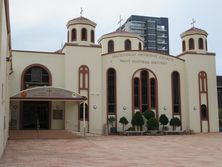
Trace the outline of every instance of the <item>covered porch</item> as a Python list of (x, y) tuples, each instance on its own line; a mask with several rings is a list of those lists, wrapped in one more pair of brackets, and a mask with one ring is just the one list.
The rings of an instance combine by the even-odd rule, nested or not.
[[(84, 136), (87, 129), (86, 112), (85, 103), (87, 98), (76, 93), (70, 90), (66, 90), (66, 89), (49, 86), (44, 86), (42, 87), (36, 87), (24, 90), (19, 92), (10, 98), (10, 109), (11, 113), (10, 128), (12, 130), (59, 130), (81, 131)], [(83, 104), (83, 120), (80, 125), (80, 122), (78, 119), (79, 105)]]

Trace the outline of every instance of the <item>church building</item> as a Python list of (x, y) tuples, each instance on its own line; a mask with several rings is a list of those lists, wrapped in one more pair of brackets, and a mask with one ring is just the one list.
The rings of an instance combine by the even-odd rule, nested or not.
[[(153, 110), (157, 119), (161, 114), (165, 114), (170, 120), (173, 117), (178, 117), (182, 123), (180, 130), (192, 130), (195, 132), (218, 132), (219, 127), (218, 118), (215, 53), (208, 52), (207, 43), (207, 32), (194, 26), (181, 34), (181, 40), (182, 52), (178, 55), (174, 56), (166, 54), (151, 52), (143, 50), (144, 45), (143, 38), (135, 34), (119, 29), (113, 32), (105, 34), (98, 39), (98, 45), (95, 40), (96, 23), (84, 17), (80, 16), (67, 22), (67, 40), (62, 49), (55, 52), (44, 52), (17, 50), (12, 51), (13, 63), (13, 72), (10, 78), (10, 114), (11, 112), (10, 128), (18, 130), (51, 129), (60, 129), (78, 132), (86, 132), (99, 134), (103, 134), (109, 117), (115, 117), (114, 125), (118, 131), (122, 131), (122, 126), (119, 122), (119, 119), (124, 116), (130, 122), (134, 113)], [(132, 126), (128, 123), (128, 127)]]

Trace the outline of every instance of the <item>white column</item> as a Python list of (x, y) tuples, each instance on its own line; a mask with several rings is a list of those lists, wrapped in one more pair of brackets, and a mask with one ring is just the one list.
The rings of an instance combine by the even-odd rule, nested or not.
[(85, 136), (86, 127), (85, 114), (86, 116), (85, 111), (85, 100), (83, 103), (83, 136)]

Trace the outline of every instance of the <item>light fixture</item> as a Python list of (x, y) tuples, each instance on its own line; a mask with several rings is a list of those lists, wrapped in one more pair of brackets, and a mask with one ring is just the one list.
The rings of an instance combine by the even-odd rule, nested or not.
[(8, 62), (12, 60), (11, 59), (10, 57), (6, 57), (6, 61)]
[(197, 107), (194, 106), (193, 109), (195, 112), (197, 109)]
[(97, 109), (97, 106), (95, 105), (94, 104), (93, 109)]

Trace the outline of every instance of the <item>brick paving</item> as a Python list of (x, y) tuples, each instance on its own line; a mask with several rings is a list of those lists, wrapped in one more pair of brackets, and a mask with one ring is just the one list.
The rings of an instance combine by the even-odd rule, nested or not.
[(70, 139), (76, 138), (80, 137), (72, 133), (65, 130), (10, 130), (9, 136), (10, 136), (9, 138), (13, 140), (30, 139)]
[(222, 134), (216, 133), (212, 133), (210, 134), (182, 135), (174, 136), (109, 136), (80, 138), (68, 139), (57, 139), (51, 140), (47, 139), (29, 140), (9, 140), (5, 153), (0, 161), (0, 167), (136, 167), (143, 167), (147, 166), (162, 167), (184, 166), (191, 167), (205, 167), (222, 167)]

